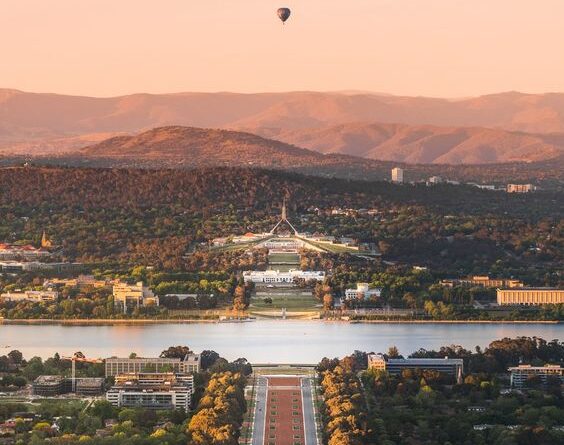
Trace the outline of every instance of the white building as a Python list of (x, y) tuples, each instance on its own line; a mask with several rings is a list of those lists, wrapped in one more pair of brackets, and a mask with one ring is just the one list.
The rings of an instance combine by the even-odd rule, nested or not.
[(124, 374), (116, 376), (116, 385), (109, 390), (106, 394), (106, 398), (113, 406), (122, 407), (154, 409), (182, 409), (187, 412), (189, 412), (191, 400), (194, 390), (194, 379), (192, 375), (184, 375), (172, 373), (133, 373), (131, 374)]
[(536, 190), (536, 187), (532, 184), (508, 184), (507, 187), (507, 193), (527, 193), (532, 192)]
[(0, 294), (0, 300), (13, 302), (18, 301), (28, 301), (38, 303), (53, 302), (58, 299), (58, 292), (50, 290), (44, 291), (24, 291), (11, 293), (11, 292)]
[(259, 241), (265, 237), (265, 235), (261, 234), (256, 234), (249, 232), (248, 232), (241, 236), (234, 236), (232, 240), (235, 244), (247, 243)]
[(392, 178), (392, 182), (399, 183), (403, 183), (404, 179), (404, 170), (400, 168), (396, 167), (397, 168), (393, 168), (391, 172)]
[(303, 279), (307, 281), (313, 280), (318, 281), (323, 281), (326, 275), (324, 271), (311, 271), (291, 270), (287, 272), (282, 272), (278, 270), (268, 270), (266, 271), (247, 271), (243, 272), (243, 275), (245, 282), (252, 282), (258, 284), (293, 284), (296, 279)]
[(263, 245), (267, 248), (272, 250), (275, 249), (290, 249), (295, 250), (300, 248), (304, 245), (303, 241), (295, 239), (285, 238), (287, 239), (273, 239), (266, 241)]
[(345, 299), (350, 300), (357, 299), (362, 300), (374, 298), (378, 298), (381, 296), (382, 288), (370, 288), (367, 283), (357, 283), (357, 288), (345, 289)]
[(439, 176), (431, 176), (427, 181), (426, 185), (434, 185), (439, 184), (443, 182), (443, 179)]

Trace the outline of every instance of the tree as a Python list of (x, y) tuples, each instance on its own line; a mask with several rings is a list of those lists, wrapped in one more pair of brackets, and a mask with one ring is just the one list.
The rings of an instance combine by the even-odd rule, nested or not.
[(161, 352), (160, 357), (163, 358), (176, 358), (183, 359), (188, 355), (192, 353), (193, 353), (188, 346), (172, 346), (167, 349)]
[(329, 293), (328, 293), (324, 295), (323, 300), (323, 306), (325, 310), (330, 310), (333, 308), (334, 304), (334, 300), (333, 296)]
[(18, 365), (20, 365), (22, 362), (23, 358), (23, 354), (18, 350), (12, 350), (9, 354), (8, 352), (8, 356), (13, 364)]
[(220, 355), (216, 352), (212, 350), (205, 350), (200, 354), (201, 360), (201, 366), (202, 370), (206, 370), (212, 366), (220, 357)]
[(390, 358), (399, 358), (400, 356), (400, 354), (398, 348), (395, 346), (391, 346), (388, 350), (387, 356)]

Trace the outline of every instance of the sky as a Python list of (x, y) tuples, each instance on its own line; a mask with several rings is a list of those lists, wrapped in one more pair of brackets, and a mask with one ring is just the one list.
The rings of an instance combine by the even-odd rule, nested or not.
[[(359, 90), (394, 94), (445, 97), (464, 97), (512, 90), (532, 93), (564, 92), (564, 0), (0, 0), (0, 88), (12, 88), (27, 91), (96, 96), (113, 96), (139, 92), (164, 93), (187, 91), (265, 92), (306, 90), (315, 91)], [(276, 9), (283, 6), (292, 8), (292, 16), (284, 27), (277, 19)]]

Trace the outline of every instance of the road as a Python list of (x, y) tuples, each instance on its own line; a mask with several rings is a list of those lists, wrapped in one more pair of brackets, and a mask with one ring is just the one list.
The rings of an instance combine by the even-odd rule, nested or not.
[(267, 387), (268, 383), (267, 379), (263, 377), (259, 377), (257, 382), (254, 421), (252, 432), (252, 445), (264, 445), (265, 437), (266, 412), (267, 394)]
[(301, 378), (301, 386), (304, 422), (304, 431), (305, 445), (318, 445), (318, 441), (315, 417), (315, 412), (311, 382), (311, 378)]

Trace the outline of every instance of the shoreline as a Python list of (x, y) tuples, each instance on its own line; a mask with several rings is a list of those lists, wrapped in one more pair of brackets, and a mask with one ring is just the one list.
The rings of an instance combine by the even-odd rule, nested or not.
[(560, 324), (563, 322), (556, 320), (408, 320), (352, 320), (348, 323), (355, 324), (379, 324), (383, 323), (390, 324)]
[(556, 320), (336, 320), (314, 319), (284, 319), (267, 318), (232, 320), (227, 320), (223, 321), (218, 319), (209, 320), (201, 319), (8, 319), (0, 318), (0, 325), (72, 325), (81, 326), (100, 325), (139, 325), (178, 324), (208, 324), (212, 323), (217, 324), (247, 323), (257, 321), (298, 321), (353, 324), (560, 324), (564, 322)]

